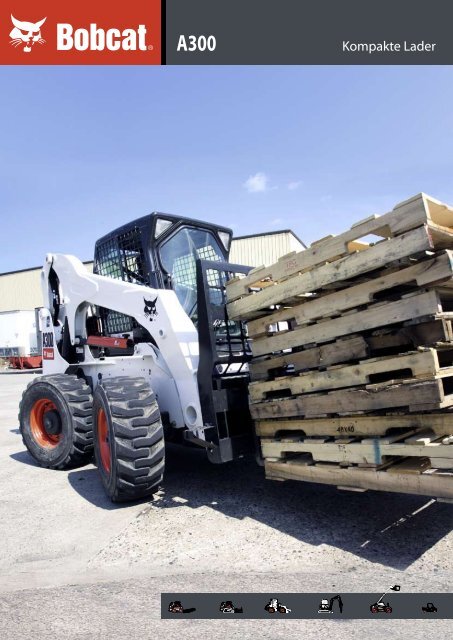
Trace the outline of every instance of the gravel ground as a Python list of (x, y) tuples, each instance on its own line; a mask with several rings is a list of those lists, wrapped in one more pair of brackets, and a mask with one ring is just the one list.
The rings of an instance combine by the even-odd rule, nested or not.
[[(240, 461), (220, 466), (211, 465), (201, 451), (168, 447), (165, 487), (153, 501), (117, 507), (107, 501), (93, 466), (62, 473), (38, 468), (25, 450), (17, 431), (17, 407), (22, 390), (32, 375), (1, 375), (0, 380), (0, 535), (3, 543), (0, 559), (0, 638), (175, 638), (244, 638), (259, 635), (263, 638), (313, 638), (328, 632), (334, 622), (293, 621), (221, 621), (160, 621), (160, 591), (320, 591), (381, 591), (396, 581), (404, 591), (452, 591), (453, 507), (421, 497), (394, 494), (341, 492), (328, 486), (266, 481), (254, 461)], [(335, 636), (356, 638), (360, 636), (418, 638), (428, 634), (438, 638), (451, 637), (451, 621), (341, 621), (341, 630), (335, 627)]]
[(221, 571), (239, 571), (259, 567), (260, 571), (313, 570), (331, 571), (336, 569), (369, 571), (377, 566), (410, 571), (438, 573), (448, 570), (453, 547), (453, 536), (449, 535), (453, 514), (451, 505), (434, 502), (426, 498), (372, 492), (365, 494), (338, 491), (330, 487), (293, 482), (280, 483), (265, 480), (261, 469), (251, 461), (247, 464), (240, 461), (220, 466), (211, 465), (202, 452), (169, 448), (165, 487), (154, 502), (146, 506), (120, 535), (111, 540), (90, 562), (91, 567), (125, 561), (125, 552), (131, 565), (145, 562), (154, 569), (165, 566), (184, 571), (200, 571), (215, 566)]
[[(346, 601), (346, 591), (366, 591), (373, 580), (388, 582), (389, 576), (376, 572), (372, 574), (353, 575), (341, 573), (328, 578), (322, 573), (297, 574), (285, 573), (285, 577), (263, 574), (206, 574), (195, 576), (186, 573), (173, 577), (165, 576), (83, 585), (72, 585), (55, 589), (26, 590), (1, 596), (0, 605), (0, 636), (9, 640), (29, 638), (111, 639), (139, 638), (165, 640), (233, 639), (242, 640), (259, 637), (266, 640), (315, 639), (322, 637), (361, 639), (368, 637), (378, 640), (399, 639), (421, 640), (427, 637), (442, 640), (451, 637), (452, 621), (434, 620), (319, 620), (290, 620), (283, 618), (268, 620), (160, 620), (160, 591), (217, 591), (220, 584), (224, 585), (226, 591), (249, 591), (252, 584), (254, 592), (281, 591), (283, 585), (288, 592), (328, 590), (332, 588), (342, 592)], [(418, 581), (408, 578), (405, 583), (406, 589), (413, 590), (420, 588)], [(443, 585), (435, 580), (429, 584)]]

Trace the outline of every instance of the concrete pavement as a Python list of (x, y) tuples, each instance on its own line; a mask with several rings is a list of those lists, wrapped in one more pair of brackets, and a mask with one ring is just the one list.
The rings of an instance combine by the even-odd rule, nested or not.
[(275, 483), (264, 480), (262, 470), (252, 462), (239, 461), (223, 466), (210, 465), (203, 452), (168, 447), (165, 486), (154, 501), (116, 507), (106, 499), (93, 465), (63, 473), (39, 468), (25, 450), (18, 432), (17, 413), (21, 392), (34, 374), (0, 375), (0, 571), (0, 638), (177, 638), (240, 638), (259, 635), (265, 638), (319, 637), (319, 633), (340, 632), (341, 637), (389, 637), (449, 637), (448, 623), (440, 621), (343, 621), (340, 628), (327, 621), (224, 621), (221, 626), (205, 621), (160, 621), (160, 591), (332, 591), (378, 591), (397, 581), (405, 591), (452, 591), (453, 507), (420, 497), (372, 492), (364, 494), (344, 493), (330, 487), (297, 483)]

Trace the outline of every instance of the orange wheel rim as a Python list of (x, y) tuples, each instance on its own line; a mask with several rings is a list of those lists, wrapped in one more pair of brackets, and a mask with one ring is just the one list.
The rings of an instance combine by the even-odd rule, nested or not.
[(110, 473), (111, 467), (111, 453), (109, 439), (108, 423), (106, 414), (103, 408), (99, 408), (97, 416), (98, 436), (101, 463), (104, 469), (108, 473)]
[(56, 405), (50, 400), (46, 398), (43, 398), (36, 401), (32, 407), (30, 415), (30, 426), (32, 435), (37, 444), (45, 448), (55, 448), (61, 440), (61, 434), (52, 434), (47, 431), (45, 424), (46, 413), (51, 411), (58, 412)]

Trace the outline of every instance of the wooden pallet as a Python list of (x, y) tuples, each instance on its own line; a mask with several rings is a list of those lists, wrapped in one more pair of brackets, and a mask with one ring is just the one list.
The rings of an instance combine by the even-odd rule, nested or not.
[(428, 430), (406, 437), (405, 433), (386, 437), (364, 438), (332, 438), (326, 441), (319, 441), (315, 438), (305, 438), (291, 441), (287, 439), (276, 440), (261, 438), (261, 447), (263, 458), (282, 459), (289, 455), (300, 454), (310, 454), (313, 462), (332, 462), (344, 465), (364, 465), (378, 467), (389, 462), (395, 462), (395, 458), (426, 458), (432, 468), (453, 469), (453, 445), (442, 444), (442, 438), (437, 436), (434, 432)]
[(396, 329), (392, 327), (380, 328), (371, 333), (342, 337), (329, 343), (306, 347), (299, 350), (288, 349), (281, 353), (271, 354), (254, 358), (249, 366), (252, 381), (269, 380), (283, 376), (313, 369), (324, 369), (332, 365), (351, 362), (355, 363), (368, 357), (380, 357), (386, 355), (404, 354), (422, 348), (432, 347), (436, 349), (441, 360), (441, 366), (450, 366), (453, 362), (450, 358), (453, 340), (452, 319), (441, 317), (432, 321), (428, 320), (421, 323), (416, 319), (411, 319)]
[[(384, 267), (389, 264), (410, 256), (416, 256), (435, 249), (429, 227), (424, 226), (397, 237), (382, 241), (364, 251), (351, 254), (334, 262), (321, 265), (312, 270), (297, 274), (288, 279), (231, 302), (227, 305), (229, 318), (235, 320), (249, 320), (268, 313), (269, 307), (298, 301), (298, 296), (306, 296), (307, 293), (319, 291), (329, 285), (343, 281), (348, 281), (361, 275)], [(453, 247), (453, 234), (452, 232), (449, 246)]]
[(343, 489), (375, 490), (422, 495), (450, 500), (453, 500), (453, 473), (446, 471), (424, 470), (419, 466), (417, 471), (412, 465), (412, 472), (405, 468), (396, 469), (391, 473), (387, 470), (366, 469), (357, 467), (351, 467), (343, 468), (335, 464), (313, 465), (301, 464), (292, 460), (285, 462), (265, 462), (266, 478), (278, 480), (295, 480), (335, 485)]
[(390, 299), (399, 293), (407, 293), (411, 290), (442, 282), (453, 287), (453, 251), (443, 251), (433, 258), (419, 262), (409, 267), (394, 271), (386, 269), (379, 276), (367, 281), (330, 294), (323, 295), (314, 299), (307, 298), (296, 305), (282, 308), (265, 316), (248, 322), (248, 333), (250, 337), (261, 336), (272, 331), (272, 327), (278, 323), (290, 321), (292, 327), (322, 318), (337, 315), (347, 310), (374, 303), (377, 299), (384, 300), (386, 295)]
[[(252, 270), (245, 278), (232, 280), (227, 286), (229, 317), (247, 321), (254, 359), (251, 364), (250, 409), (261, 443), (267, 477), (327, 483), (358, 490), (376, 489), (414, 493), (453, 500), (453, 445), (446, 444), (453, 430), (453, 354), (453, 209), (422, 194), (403, 203), (383, 217), (365, 219), (340, 236), (324, 238), (305, 251), (283, 257), (277, 264)], [(372, 245), (361, 240), (371, 233), (386, 239)]]
[(267, 356), (260, 359), (256, 358), (250, 363), (249, 367), (252, 380), (265, 380), (270, 378), (278, 371), (283, 376), (289, 369), (293, 374), (301, 371), (338, 364), (344, 362), (364, 359), (370, 354), (366, 339), (362, 336), (355, 336), (350, 338), (344, 338), (329, 344), (317, 346), (294, 352), (272, 357)]
[(233, 301), (242, 296), (247, 295), (253, 286), (261, 287), (263, 282), (269, 281), (273, 283), (282, 282), (287, 278), (327, 262), (332, 262), (353, 252), (370, 250), (370, 245), (359, 240), (371, 234), (384, 238), (392, 238), (428, 223), (431, 228), (434, 241), (446, 248), (450, 248), (449, 239), (445, 239), (444, 234), (453, 228), (453, 209), (424, 194), (418, 195), (397, 205), (392, 211), (382, 216), (372, 216), (353, 225), (350, 230), (336, 237), (329, 236), (312, 244), (309, 249), (285, 256), (275, 264), (268, 267), (259, 267), (252, 270), (246, 277), (231, 280), (227, 286), (228, 300)]
[(420, 378), (453, 377), (453, 367), (440, 368), (437, 353), (433, 348), (425, 351), (419, 351), (393, 357), (372, 358), (353, 365), (339, 365), (330, 367), (323, 371), (312, 371), (293, 376), (286, 376), (268, 381), (252, 382), (249, 386), (249, 396), (252, 403), (260, 402), (273, 397), (280, 397), (311, 393), (320, 391), (373, 384), (379, 376), (379, 382), (390, 381), (400, 378)]
[(286, 350), (295, 347), (301, 347), (305, 345), (317, 345), (335, 340), (340, 337), (391, 325), (419, 319), (424, 321), (428, 320), (443, 319), (449, 321), (453, 320), (453, 315), (449, 312), (442, 312), (444, 301), (436, 290), (432, 289), (408, 296), (396, 301), (377, 303), (372, 305), (361, 311), (348, 312), (336, 318), (331, 318), (299, 327), (291, 331), (282, 331), (272, 336), (254, 339), (251, 344), (254, 357)]
[(386, 434), (403, 433), (408, 436), (410, 432), (429, 429), (437, 436), (446, 436), (453, 435), (453, 417), (449, 412), (435, 413), (409, 413), (405, 413), (385, 415), (364, 415), (345, 417), (286, 419), (260, 420), (255, 422), (255, 431), (258, 437), (273, 438), (315, 436), (385, 436)]
[(312, 393), (281, 400), (266, 401), (249, 405), (253, 420), (259, 420), (275, 418), (304, 417), (324, 417), (328, 415), (350, 414), (355, 415), (365, 412), (372, 412), (397, 408), (404, 408), (411, 412), (430, 412), (435, 411), (453, 406), (453, 394), (447, 393), (444, 386), (449, 379), (442, 378), (433, 380), (417, 382), (405, 381), (391, 385), (370, 385), (363, 389), (346, 389), (324, 393)]

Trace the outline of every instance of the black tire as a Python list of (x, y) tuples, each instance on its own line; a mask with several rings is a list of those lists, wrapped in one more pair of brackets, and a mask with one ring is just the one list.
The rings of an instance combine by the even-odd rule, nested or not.
[(61, 470), (83, 465), (89, 462), (93, 454), (92, 399), (91, 390), (83, 380), (72, 375), (57, 374), (42, 376), (32, 381), (23, 393), (19, 409), (20, 430), (24, 444), (34, 459), (43, 467)]
[(93, 421), (95, 458), (106, 493), (113, 502), (133, 501), (150, 496), (156, 492), (163, 478), (165, 459), (165, 450), (163, 428), (159, 409), (154, 393), (145, 379), (123, 376), (103, 380), (96, 388), (93, 401)]

